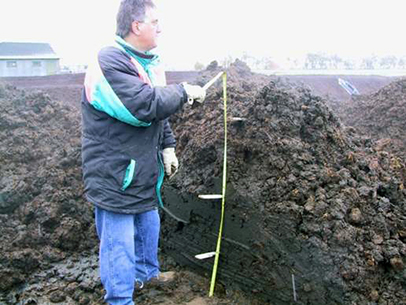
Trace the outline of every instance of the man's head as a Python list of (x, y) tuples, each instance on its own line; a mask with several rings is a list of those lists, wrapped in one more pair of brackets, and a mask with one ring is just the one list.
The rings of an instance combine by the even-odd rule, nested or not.
[(141, 51), (149, 51), (157, 46), (157, 40), (158, 36), (161, 31), (160, 27), (158, 23), (156, 8), (152, 0), (122, 0), (117, 16), (117, 26), (116, 35), (120, 36), (137, 49)]

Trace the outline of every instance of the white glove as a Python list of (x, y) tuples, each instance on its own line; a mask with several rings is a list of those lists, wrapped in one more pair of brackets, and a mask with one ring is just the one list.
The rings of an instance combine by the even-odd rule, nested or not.
[(163, 151), (163, 159), (165, 171), (167, 175), (171, 177), (177, 172), (179, 164), (175, 152), (175, 148), (171, 147), (167, 148), (166, 147)]
[(186, 82), (182, 84), (187, 94), (188, 98), (188, 102), (191, 106), (195, 100), (200, 103), (202, 103), (203, 102), (206, 96), (206, 90), (201, 87), (196, 85), (192, 85), (188, 84)]

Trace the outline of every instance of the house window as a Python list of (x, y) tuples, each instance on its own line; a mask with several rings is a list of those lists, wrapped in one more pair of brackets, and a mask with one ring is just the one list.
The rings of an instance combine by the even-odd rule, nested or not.
[(7, 68), (16, 68), (17, 66), (17, 61), (7, 61)]
[(41, 61), (32, 61), (32, 65), (34, 68), (37, 67), (41, 67), (42, 65)]

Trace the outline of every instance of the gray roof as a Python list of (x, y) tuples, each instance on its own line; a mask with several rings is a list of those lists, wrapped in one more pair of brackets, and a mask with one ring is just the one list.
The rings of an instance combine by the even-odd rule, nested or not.
[(12, 42), (0, 42), (0, 59), (59, 59), (59, 58), (51, 47), (48, 43), (34, 43)]

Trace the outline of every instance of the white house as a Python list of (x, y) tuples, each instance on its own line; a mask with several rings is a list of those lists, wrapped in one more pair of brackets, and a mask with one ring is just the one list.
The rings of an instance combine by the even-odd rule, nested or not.
[(60, 59), (48, 43), (33, 43), (11, 42), (2, 42), (0, 45), (0, 77), (32, 76), (39, 76), (50, 75), (58, 73), (60, 68), (59, 65), (59, 59)]

